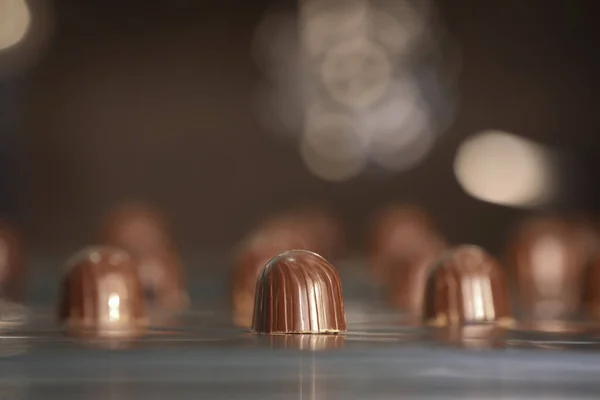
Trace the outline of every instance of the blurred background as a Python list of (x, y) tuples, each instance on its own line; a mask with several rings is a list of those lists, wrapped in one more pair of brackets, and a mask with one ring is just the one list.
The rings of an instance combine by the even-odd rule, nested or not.
[(598, 5), (591, 1), (548, 2), (539, 0), (466, 1), (392, 0), (233, 1), (223, 0), (152, 2), (136, 0), (0, 0), (0, 212), (19, 228), (34, 254), (64, 255), (94, 240), (99, 223), (111, 207), (124, 200), (146, 200), (163, 210), (172, 223), (182, 251), (221, 255), (265, 215), (304, 203), (320, 203), (332, 208), (344, 223), (353, 249), (360, 251), (365, 245), (365, 225), (375, 210), (394, 201), (418, 203), (430, 212), (451, 242), (480, 244), (494, 252), (501, 250), (511, 226), (532, 210), (598, 210), (599, 97)]

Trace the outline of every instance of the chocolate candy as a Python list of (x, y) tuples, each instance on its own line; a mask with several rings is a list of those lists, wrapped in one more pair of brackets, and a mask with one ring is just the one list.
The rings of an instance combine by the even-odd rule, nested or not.
[(141, 204), (127, 204), (113, 211), (109, 217), (101, 238), (101, 243), (122, 248), (127, 251), (135, 258), (141, 282), (150, 301), (161, 308), (175, 311), (186, 307), (190, 301), (184, 287), (182, 267), (168, 232), (166, 223), (159, 213)]
[(581, 298), (583, 272), (590, 262), (595, 240), (593, 231), (583, 224), (574, 221), (556, 217), (530, 219), (521, 225), (514, 236), (508, 252), (509, 266), (515, 283), (518, 306), (525, 319), (536, 320), (560, 320), (570, 319), (576, 316)]
[(14, 229), (7, 224), (0, 223), (0, 297), (6, 300), (19, 301), (21, 298), (25, 273), (25, 261), (18, 236)]
[(237, 249), (233, 274), (231, 281), (231, 289), (230, 293), (233, 310), (233, 319), (235, 324), (241, 327), (250, 328), (252, 324), (252, 319), (254, 308), (254, 300), (258, 275), (270, 259), (288, 250), (308, 248), (307, 240), (301, 235), (292, 230), (282, 227), (268, 227), (257, 230), (244, 239)]
[(450, 326), (466, 324), (496, 324), (502, 326), (513, 324), (510, 309), (508, 289), (504, 272), (496, 260), (479, 247), (470, 245), (462, 245), (445, 254), (433, 270), (428, 278), (425, 295), (424, 318), (429, 324), (436, 326)]
[(319, 255), (305, 250), (292, 250), (284, 253), (272, 259), (260, 273), (257, 283), (252, 329), (256, 332), (263, 333), (338, 333), (346, 330), (346, 326), (341, 281), (335, 268)]
[(147, 324), (146, 311), (143, 293), (140, 283), (135, 262), (128, 253), (120, 249), (105, 247), (92, 247), (84, 250), (74, 256), (68, 263), (68, 269), (62, 281), (61, 296), (59, 307), (59, 319), (68, 333), (76, 336), (105, 337), (134, 337), (142, 333)]
[(442, 247), (433, 247), (426, 252), (416, 253), (411, 256), (400, 257), (388, 261), (388, 285), (386, 291), (386, 297), (389, 304), (394, 307), (406, 313), (409, 318), (413, 318), (420, 319), (422, 315), (424, 297), (426, 282), (430, 272), (442, 253)]
[(445, 248), (446, 243), (437, 230), (431, 218), (422, 209), (412, 206), (397, 205), (384, 210), (376, 216), (372, 225), (371, 242), (371, 263), (374, 283), (380, 285), (390, 281), (390, 274), (394, 269), (408, 265), (426, 265), (430, 259), (438, 257)]

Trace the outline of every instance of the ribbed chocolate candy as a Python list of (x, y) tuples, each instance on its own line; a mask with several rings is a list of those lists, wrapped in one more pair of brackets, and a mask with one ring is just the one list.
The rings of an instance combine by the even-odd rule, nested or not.
[(7, 224), (0, 222), (0, 298), (12, 301), (20, 301), (23, 287), (23, 282), (25, 275), (25, 261), (18, 235), (14, 229)]
[(143, 293), (134, 261), (128, 253), (119, 249), (107, 247), (93, 247), (84, 250), (74, 256), (68, 263), (68, 269), (63, 279), (59, 309), (59, 319), (68, 333), (76, 336), (97, 337), (134, 337), (142, 333), (147, 323), (146, 311)]
[(171, 310), (178, 310), (186, 307), (189, 302), (187, 291), (185, 290), (182, 266), (169, 234), (166, 222), (160, 213), (145, 205), (136, 203), (131, 203), (119, 207), (110, 214), (101, 236), (101, 243), (122, 248), (129, 252), (136, 261), (142, 285), (152, 305)]
[(309, 248), (307, 242), (303, 236), (292, 230), (284, 227), (265, 227), (253, 232), (245, 238), (237, 249), (233, 274), (231, 280), (231, 290), (230, 294), (233, 310), (233, 319), (235, 324), (241, 327), (250, 328), (252, 324), (255, 294), (259, 273), (272, 258), (288, 250)]
[(504, 326), (513, 323), (510, 310), (509, 294), (504, 272), (496, 260), (478, 246), (464, 245), (456, 248), (444, 255), (431, 273), (427, 282), (424, 309), (424, 319), (430, 324), (437, 326), (450, 326), (463, 324), (492, 323)]
[(573, 318), (577, 313), (581, 297), (583, 274), (590, 262), (594, 244), (594, 233), (583, 224), (557, 217), (537, 218), (526, 221), (519, 227), (509, 247), (508, 261), (512, 277), (515, 283), (518, 308), (525, 319), (538, 320), (563, 320)]
[(252, 329), (258, 333), (337, 333), (345, 331), (346, 327), (341, 282), (338, 274), (334, 267), (319, 255), (308, 251), (300, 250), (292, 250), (284, 253), (272, 259), (260, 273), (257, 283)]
[(434, 222), (425, 211), (417, 207), (408, 205), (394, 205), (377, 214), (372, 223), (370, 243), (371, 263), (374, 284), (381, 285), (390, 282), (392, 271), (400, 266), (422, 264), (433, 255), (438, 257), (447, 245), (435, 226)]

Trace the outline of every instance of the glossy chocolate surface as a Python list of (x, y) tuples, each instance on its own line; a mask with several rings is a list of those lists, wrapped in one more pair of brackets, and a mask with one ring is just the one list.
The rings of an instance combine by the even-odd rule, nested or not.
[(253, 331), (261, 333), (338, 333), (346, 330), (346, 326), (341, 281), (335, 268), (322, 257), (312, 252), (300, 250), (291, 250), (273, 258), (261, 272), (258, 278), (252, 327)]
[(62, 281), (59, 309), (59, 319), (68, 333), (76, 336), (119, 337), (134, 337), (142, 333), (147, 323), (146, 308), (142, 289), (137, 272), (135, 262), (129, 254), (121, 249), (106, 247), (94, 247), (85, 249), (74, 256), (68, 263), (68, 269)]
[(496, 260), (479, 247), (470, 245), (462, 245), (446, 253), (432, 271), (428, 279), (425, 293), (424, 318), (428, 323), (437, 326), (446, 326), (479, 323), (494, 323), (500, 325), (513, 324), (511, 313), (508, 288), (504, 272)]
[(112, 212), (109, 216), (101, 236), (101, 243), (121, 248), (129, 252), (135, 258), (141, 282), (150, 304), (163, 308), (176, 311), (188, 306), (189, 300), (184, 284), (182, 265), (172, 242), (167, 224), (160, 213), (145, 205), (133, 203), (121, 206)]
[(26, 269), (26, 262), (24, 253), (17, 233), (12, 227), (7, 224), (0, 222), (0, 298), (12, 301), (19, 301), (21, 298)]
[(518, 309), (522, 311), (525, 319), (542, 320), (570, 319), (576, 315), (580, 304), (584, 274), (591, 260), (595, 243), (595, 234), (588, 226), (561, 218), (554, 218), (538, 218), (527, 221), (520, 226), (509, 247), (508, 262), (515, 285)]
[(246, 238), (242, 242), (237, 249), (235, 256), (235, 262), (233, 274), (231, 278), (231, 288), (230, 293), (232, 305), (233, 319), (235, 324), (241, 327), (251, 328), (254, 308), (254, 300), (258, 276), (260, 272), (272, 258), (288, 250), (301, 249), (307, 249), (309, 245), (304, 237), (291, 229), (280, 227), (265, 227), (253, 232)]

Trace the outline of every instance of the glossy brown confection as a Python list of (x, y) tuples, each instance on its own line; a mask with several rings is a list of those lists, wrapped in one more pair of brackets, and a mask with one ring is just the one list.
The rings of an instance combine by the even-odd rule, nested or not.
[(426, 212), (417, 207), (411, 206), (397, 205), (384, 210), (377, 215), (372, 223), (370, 244), (371, 263), (374, 282), (379, 285), (389, 281), (391, 271), (399, 265), (418, 264), (423, 260), (429, 259), (431, 255), (438, 256), (446, 247), (445, 241)]
[(504, 271), (496, 260), (479, 247), (470, 245), (462, 245), (450, 251), (444, 255), (432, 271), (427, 282), (424, 306), (424, 318), (427, 323), (436, 326), (448, 326), (468, 324), (495, 324), (501, 326), (506, 326), (512, 324), (513, 320), (511, 315), (508, 289)]
[(137, 264), (141, 283), (152, 304), (170, 310), (177, 310), (187, 307), (189, 298), (184, 286), (184, 280), (181, 262), (171, 240), (166, 222), (160, 214), (147, 206), (131, 203), (117, 209), (110, 214), (101, 236), (101, 243), (122, 248), (129, 252), (135, 259)]
[(142, 334), (147, 324), (147, 317), (143, 292), (139, 279), (135, 262), (128, 253), (120, 249), (108, 247), (93, 247), (84, 250), (74, 256), (68, 263), (68, 269), (62, 281), (61, 296), (59, 307), (59, 319), (68, 333), (77, 336), (117, 338), (135, 337)]
[(254, 302), (257, 280), (260, 272), (272, 258), (288, 250), (299, 249), (308, 249), (307, 239), (290, 229), (281, 227), (267, 227), (253, 232), (242, 241), (236, 252), (234, 269), (231, 281), (231, 297), (234, 324), (247, 328), (251, 328), (254, 308)]
[(22, 293), (26, 268), (26, 263), (25, 258), (17, 232), (10, 226), (4, 223), (0, 223), (0, 298), (13, 301), (20, 301)]
[(346, 330), (346, 326), (341, 281), (335, 268), (321, 256), (305, 250), (292, 250), (284, 253), (272, 259), (260, 273), (257, 283), (253, 321), (252, 327), (253, 331), (261, 333), (292, 333), (296, 334), (305, 333), (338, 333)]
[(562, 218), (536, 218), (525, 222), (519, 227), (509, 247), (508, 262), (515, 285), (518, 307), (524, 314), (524, 319), (541, 320), (552, 320), (569, 319), (577, 315), (581, 298), (583, 273), (589, 264), (595, 246), (596, 236), (593, 231), (583, 224)]

